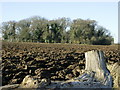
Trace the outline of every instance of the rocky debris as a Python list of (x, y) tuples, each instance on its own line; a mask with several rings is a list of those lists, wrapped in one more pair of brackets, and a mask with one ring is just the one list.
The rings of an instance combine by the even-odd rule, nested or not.
[(0, 87), (0, 90), (11, 90), (19, 88), (19, 84), (14, 84), (12, 85), (7, 85)]
[(47, 86), (51, 84), (51, 83), (50, 79), (42, 79), (39, 84), (39, 88), (42, 88)]
[(119, 62), (114, 64), (108, 65), (108, 69), (109, 69), (111, 74), (113, 78), (113, 87), (116, 88), (120, 88), (120, 63)]
[(33, 77), (29, 75), (27, 75), (23, 80), (19, 87), (20, 88), (42, 88), (46, 87), (46, 86), (51, 84), (51, 83), (50, 79), (46, 79), (46, 78), (39, 80), (41, 79), (37, 80), (39, 79)]
[(95, 79), (94, 75), (96, 74), (93, 72), (88, 72), (90, 73), (86, 73), (81, 76), (78, 77), (74, 79), (69, 80), (65, 82), (62, 82), (59, 86), (59, 88), (110, 88), (110, 87), (103, 84), (99, 81), (96, 79)]
[(33, 78), (32, 76), (28, 75), (23, 79), (23, 80), (21, 84), (20, 83), (20, 88), (38, 88), (38, 81)]

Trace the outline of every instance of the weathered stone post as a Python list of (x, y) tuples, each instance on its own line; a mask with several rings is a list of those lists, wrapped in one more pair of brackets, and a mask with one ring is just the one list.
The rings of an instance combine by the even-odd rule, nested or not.
[(100, 81), (105, 85), (110, 86), (112, 86), (112, 79), (110, 73), (107, 68), (106, 65), (104, 57), (104, 55), (103, 51), (93, 50), (91, 51), (89, 51), (85, 53), (86, 62), (85, 66), (86, 64), (85, 69), (87, 71), (91, 71), (95, 72), (95, 78)]

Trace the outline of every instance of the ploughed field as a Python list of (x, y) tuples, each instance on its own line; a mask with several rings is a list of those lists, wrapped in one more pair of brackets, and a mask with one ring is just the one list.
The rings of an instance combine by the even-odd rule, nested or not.
[(105, 46), (99, 45), (88, 45), (70, 44), (50, 44), (32, 43), (17, 43), (7, 42), (3, 42), (2, 45), (2, 64), (0, 65), (2, 69), (2, 83), (3, 85), (12, 84), (20, 84), (25, 76), (29, 74), (39, 79), (45, 78), (49, 78), (52, 80), (60, 80), (58, 81), (68, 80), (72, 78), (77, 77), (84, 72), (85, 66), (85, 57), (84, 53), (87, 51), (95, 49), (104, 51), (105, 55), (106, 62), (109, 64), (114, 64), (112, 63), (120, 62), (119, 58), (120, 58), (118, 47), (118, 45), (103, 45)]

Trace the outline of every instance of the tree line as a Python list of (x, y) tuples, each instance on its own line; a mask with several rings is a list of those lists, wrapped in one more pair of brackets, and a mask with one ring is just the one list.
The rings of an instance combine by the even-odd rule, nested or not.
[(94, 20), (88, 20), (90, 19), (84, 20), (79, 18), (77, 19), (72, 20), (69, 18), (65, 18), (65, 17), (52, 20), (49, 20), (42, 17), (37, 16), (33, 16), (35, 17), (32, 17), (18, 21), (19, 22), (13, 21), (3, 22), (0, 27), (2, 31), (2, 37), (4, 41), (15, 42), (32, 42), (49, 43), (70, 43), (85, 44), (102, 45), (109, 45), (113, 43), (113, 38), (108, 30), (101, 26), (97, 25), (97, 22)]

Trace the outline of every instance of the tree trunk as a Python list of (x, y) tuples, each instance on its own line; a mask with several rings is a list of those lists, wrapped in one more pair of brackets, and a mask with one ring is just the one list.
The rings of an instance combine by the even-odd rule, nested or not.
[(95, 72), (95, 78), (100, 81), (103, 82), (104, 85), (107, 85), (112, 86), (112, 79), (110, 75), (110, 73), (107, 68), (106, 65), (105, 58), (104, 60), (104, 55), (103, 51), (91, 50), (93, 51), (89, 51), (85, 53), (86, 62), (85, 66), (86, 64), (85, 69), (87, 71), (91, 71)]

